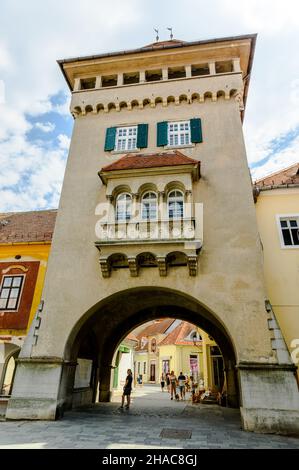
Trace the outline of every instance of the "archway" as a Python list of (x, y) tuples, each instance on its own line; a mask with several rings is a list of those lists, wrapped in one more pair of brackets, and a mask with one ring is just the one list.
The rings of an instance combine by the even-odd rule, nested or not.
[[(172, 318), (184, 320), (195, 325), (214, 338), (222, 353), (225, 368), (227, 387), (227, 404), (236, 408), (239, 404), (238, 382), (235, 367), (237, 359), (232, 339), (228, 332), (215, 313), (211, 312), (208, 307), (203, 305), (197, 300), (180, 291), (158, 287), (144, 287), (125, 290), (108, 297), (84, 314), (73, 329), (66, 344), (65, 357), (73, 367), (73, 373), (68, 372), (68, 378), (62, 381), (62, 387), (61, 394), (68, 397), (65, 403), (66, 409), (78, 404), (88, 404), (94, 402), (99, 386), (99, 401), (110, 401), (113, 376), (111, 372), (114, 354), (123, 340), (132, 330), (148, 321), (163, 318)], [(78, 371), (78, 361), (90, 361), (85, 363), (87, 376), (90, 372), (89, 380), (81, 390), (73, 390), (76, 378), (75, 365)]]
[(0, 375), (0, 395), (8, 398), (11, 394), (12, 389), (15, 375), (16, 367), (16, 359), (18, 358), (20, 351), (20, 347), (13, 344), (7, 344), (7, 349), (8, 349), (4, 364), (3, 365), (2, 372)]

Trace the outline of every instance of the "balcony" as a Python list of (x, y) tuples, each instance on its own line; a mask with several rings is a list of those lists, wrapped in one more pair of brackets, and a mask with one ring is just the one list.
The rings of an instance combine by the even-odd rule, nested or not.
[[(113, 244), (118, 245), (146, 243), (158, 243), (181, 242), (196, 241), (196, 227), (195, 218), (182, 218), (184, 219), (172, 220), (144, 221), (118, 221), (110, 223), (105, 223), (97, 225), (97, 235), (100, 241), (96, 242), (96, 246)], [(197, 239), (198, 247), (201, 247), (201, 241)]]
[(174, 267), (188, 266), (190, 276), (196, 276), (198, 255), (202, 246), (202, 211), (199, 217), (194, 218), (186, 217), (177, 220), (173, 219), (151, 221), (135, 220), (98, 223), (96, 229), (98, 240), (94, 243), (100, 252), (100, 262), (103, 278), (109, 278), (113, 270), (128, 268), (132, 277), (137, 277), (142, 269), (157, 267), (161, 276), (167, 276), (168, 271)]

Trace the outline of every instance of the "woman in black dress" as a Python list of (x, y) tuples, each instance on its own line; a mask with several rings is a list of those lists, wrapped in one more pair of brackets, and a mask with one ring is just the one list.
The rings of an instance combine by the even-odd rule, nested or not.
[(126, 380), (123, 391), (121, 408), (125, 407), (124, 406), (125, 397), (127, 398), (127, 402), (126, 409), (129, 409), (130, 405), (130, 399), (132, 388), (132, 384), (133, 378), (131, 369), (128, 369), (127, 371), (127, 375)]
[(161, 389), (163, 393), (164, 390), (165, 382), (165, 375), (166, 374), (162, 373), (161, 378), (161, 383), (160, 381), (161, 385)]

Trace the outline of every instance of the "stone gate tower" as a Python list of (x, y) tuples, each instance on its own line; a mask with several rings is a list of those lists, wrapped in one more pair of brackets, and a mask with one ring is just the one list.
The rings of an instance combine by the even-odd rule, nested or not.
[[(114, 352), (124, 337), (135, 327), (151, 319), (172, 316), (192, 322), (207, 331), (217, 342), (224, 358), (229, 406), (240, 406), (243, 429), (276, 432), (299, 431), (299, 400), (293, 365), (289, 358), (264, 289), (261, 248), (256, 223), (250, 177), (247, 165), (242, 126), (256, 38), (254, 34), (237, 37), (191, 42), (173, 40), (155, 43), (139, 49), (58, 61), (72, 93), (71, 111), (75, 121), (42, 303), (19, 359), (12, 397), (7, 412), (7, 419), (52, 419), (79, 403), (93, 403), (98, 392), (101, 401), (109, 400)], [(76, 387), (79, 363), (85, 365), (86, 386)]]

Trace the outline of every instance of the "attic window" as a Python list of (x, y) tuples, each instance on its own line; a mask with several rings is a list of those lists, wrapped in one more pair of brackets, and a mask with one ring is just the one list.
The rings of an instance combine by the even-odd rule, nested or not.
[(139, 72), (132, 72), (130, 73), (124, 73), (123, 76), (123, 84), (126, 85), (139, 83), (140, 78), (139, 77)]
[(116, 86), (117, 84), (117, 75), (110, 75), (108, 76), (102, 76), (102, 87), (109, 87)]
[(145, 73), (146, 81), (149, 82), (162, 80), (162, 70), (160, 69), (158, 70), (154, 70), (146, 71)]
[(94, 89), (96, 84), (96, 79), (95, 77), (93, 78), (89, 78), (81, 79), (80, 82), (80, 88), (81, 90)]
[(174, 67), (168, 69), (168, 79), (186, 78), (186, 72), (185, 67)]
[(202, 338), (197, 331), (192, 331), (194, 332), (191, 332), (190, 336), (191, 340), (195, 342), (196, 341), (202, 341)]
[(206, 62), (206, 64), (202, 64), (192, 65), (191, 68), (191, 75), (194, 76), (209, 75), (210, 71), (209, 70), (209, 66)]
[(220, 61), (222, 62), (217, 62), (215, 63), (216, 71), (217, 75), (219, 73), (228, 73), (233, 71), (233, 65), (232, 61)]

